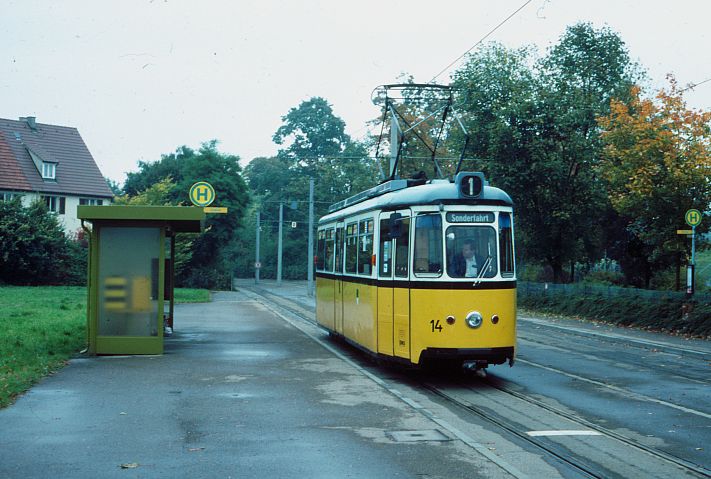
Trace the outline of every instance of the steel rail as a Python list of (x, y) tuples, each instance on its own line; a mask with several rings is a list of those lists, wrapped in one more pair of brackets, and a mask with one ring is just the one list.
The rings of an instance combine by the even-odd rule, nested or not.
[[(652, 456), (663, 460), (673, 464), (686, 470), (692, 471), (705, 477), (711, 477), (711, 470), (676, 456), (645, 445), (638, 441), (618, 433), (574, 414), (569, 413), (539, 400), (504, 387), (494, 384), (491, 379), (487, 378), (484, 381), (488, 386), (518, 399), (546, 410), (565, 419), (598, 432), (605, 436), (611, 438), (638, 449)], [(463, 385), (465, 387), (472, 389), (469, 386)]]

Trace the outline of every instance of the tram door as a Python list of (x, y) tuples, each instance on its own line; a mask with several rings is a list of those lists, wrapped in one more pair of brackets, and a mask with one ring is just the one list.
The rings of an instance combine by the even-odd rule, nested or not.
[(343, 334), (343, 263), (344, 241), (344, 223), (339, 223), (336, 228), (335, 241), (335, 286), (335, 295), (334, 308), (335, 328), (336, 332)]
[(378, 255), (379, 259), (378, 318), (378, 352), (384, 354), (406, 358), (410, 358), (410, 305), (409, 290), (410, 210), (404, 210), (395, 212), (381, 213), (379, 219), (380, 235)]

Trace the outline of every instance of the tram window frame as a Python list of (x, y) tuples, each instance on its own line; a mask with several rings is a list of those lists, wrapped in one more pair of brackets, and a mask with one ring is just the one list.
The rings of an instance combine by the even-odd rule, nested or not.
[(318, 230), (317, 238), (316, 261), (316, 271), (325, 271), (325, 230)]
[[(464, 279), (468, 280), (475, 279), (490, 279), (494, 278), (499, 274), (498, 259), (499, 255), (498, 248), (498, 233), (496, 228), (492, 226), (479, 224), (466, 224), (458, 223), (453, 225), (448, 226), (445, 233), (445, 243), (447, 266), (447, 275), (453, 279)], [(493, 247), (493, 253), (487, 274), (479, 276), (480, 270), (477, 270), (477, 276), (456, 275), (452, 274), (454, 260), (454, 256), (458, 255), (463, 247), (464, 241), (474, 235), (464, 235), (457, 238), (456, 229), (485, 230), (489, 230), (490, 235), (486, 240), (486, 244)], [(452, 251), (449, 243), (453, 241), (456, 242)], [(480, 254), (478, 260), (486, 261)], [(477, 260), (477, 268), (483, 266)]]
[(392, 262), (394, 254), (393, 245), (393, 241), (390, 237), (390, 218), (385, 218), (380, 220), (379, 243), (378, 260), (379, 276), (383, 278), (392, 278), (393, 273)]
[(358, 222), (347, 223), (345, 238), (345, 274), (357, 274), (358, 237)]
[(330, 228), (325, 231), (325, 248), (324, 252), (325, 266), (325, 272), (333, 272), (334, 270), (335, 247), (334, 240), (335, 235), (333, 228)]
[(358, 235), (358, 243), (357, 274), (367, 276), (372, 276), (374, 267), (373, 269), (372, 259), (374, 247), (373, 241), (374, 233), (374, 222), (373, 218), (367, 218), (359, 220)]
[(507, 278), (511, 278), (515, 276), (515, 263), (513, 239), (513, 221), (512, 214), (508, 212), (500, 212), (498, 220), (499, 228), (499, 250), (500, 272), (501, 276)]
[[(410, 217), (403, 217), (397, 220), (401, 222), (401, 233), (395, 241), (395, 249), (394, 274), (396, 278), (409, 278), (409, 254), (410, 250), (409, 246), (410, 240)], [(401, 259), (403, 247), (406, 253), (404, 264)]]
[[(436, 278), (443, 276), (444, 266), (443, 241), (443, 229), (442, 214), (435, 212), (424, 212), (417, 215), (415, 219), (415, 229), (413, 255), (413, 270), (416, 277)], [(432, 225), (428, 227), (421, 225), (425, 220), (436, 219), (438, 220), (438, 225)], [(421, 260), (426, 261), (427, 267), (427, 271), (420, 271), (418, 264), (421, 264)], [(422, 248), (422, 237), (421, 232), (425, 233), (425, 248)], [(424, 258), (419, 256), (420, 252), (426, 249), (427, 254)], [(440, 266), (436, 271), (432, 271), (432, 266)], [(432, 259), (439, 260), (439, 262), (432, 262)], [(431, 256), (433, 252), (436, 256)]]

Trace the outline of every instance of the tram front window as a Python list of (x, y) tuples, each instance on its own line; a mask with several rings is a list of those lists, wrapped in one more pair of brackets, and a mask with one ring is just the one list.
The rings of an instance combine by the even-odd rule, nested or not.
[(495, 229), (487, 226), (452, 226), (447, 229), (446, 238), (447, 262), (447, 272), (450, 277), (459, 278), (491, 278), (497, 274), (496, 234)]
[(440, 276), (442, 273), (442, 217), (438, 214), (424, 214), (417, 217), (415, 226), (414, 269), (416, 276)]

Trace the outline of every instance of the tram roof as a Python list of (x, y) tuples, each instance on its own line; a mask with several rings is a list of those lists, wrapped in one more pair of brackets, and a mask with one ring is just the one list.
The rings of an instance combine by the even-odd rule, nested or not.
[(424, 184), (409, 187), (389, 192), (337, 210), (320, 218), (319, 224), (335, 221), (339, 219), (373, 210), (393, 210), (422, 205), (447, 205), (452, 204), (471, 205), (513, 206), (513, 202), (509, 195), (501, 189), (487, 185), (483, 186), (481, 194), (475, 198), (467, 198), (461, 195), (458, 185), (448, 180), (432, 180)]

